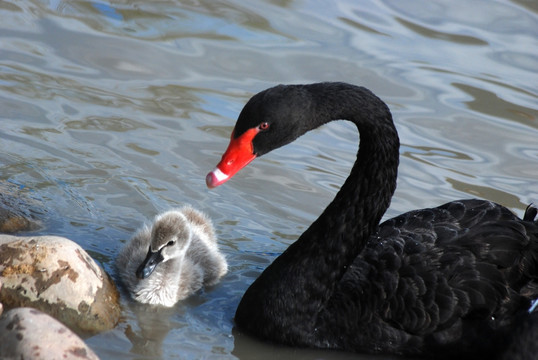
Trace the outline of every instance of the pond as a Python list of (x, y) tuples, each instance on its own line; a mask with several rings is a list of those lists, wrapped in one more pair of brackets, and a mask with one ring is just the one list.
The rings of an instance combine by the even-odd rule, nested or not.
[(395, 0), (343, 1), (286, 0), (114, 1), (7, 0), (0, 3), (0, 180), (34, 201), (43, 227), (32, 234), (64, 236), (78, 242), (118, 281), (113, 264), (116, 255), (135, 230), (159, 212), (188, 203), (204, 211), (213, 219), (221, 247), (231, 268), (220, 283), (164, 311), (137, 305), (122, 293), (123, 316), (117, 328), (85, 340), (102, 359), (369, 359), (367, 355), (284, 348), (265, 344), (236, 331), (233, 316), (241, 296), (252, 281), (319, 216), (344, 181), (355, 157), (359, 137), (351, 124), (337, 121), (307, 134), (297, 142), (258, 159), (222, 187), (207, 190), (204, 176), (215, 167), (226, 147), (238, 113), (253, 94), (280, 83), (308, 83), (322, 81), (345, 81), (370, 88), (390, 106), (401, 140), (398, 188), (385, 218), (413, 209), (434, 206), (454, 199), (476, 197), (501, 203), (521, 216), (528, 203), (538, 200), (538, 6), (534, 1), (431, 1), (411, 2)]

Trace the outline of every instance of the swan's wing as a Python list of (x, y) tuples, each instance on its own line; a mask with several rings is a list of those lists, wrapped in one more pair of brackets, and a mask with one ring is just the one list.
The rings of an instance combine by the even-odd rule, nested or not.
[[(502, 272), (505, 285), (518, 292), (528, 283), (538, 281), (538, 223), (533, 219), (536, 215), (536, 208), (528, 206), (523, 221), (505, 207), (488, 201), (478, 200), (462, 200), (448, 203), (436, 208), (413, 211), (387, 221), (380, 226), (380, 233), (387, 230), (392, 231), (396, 228), (399, 232), (400, 237), (424, 242), (432, 245), (443, 252), (442, 260), (445, 267), (462, 262), (457, 257), (462, 253), (468, 253), (469, 261), (473, 260), (482, 266), (490, 265)], [(483, 267), (483, 277), (492, 272)], [(409, 241), (406, 246), (413, 245)]]
[[(407, 345), (413, 349), (419, 341), (434, 346), (448, 344), (462, 340), (472, 342), (473, 338), (482, 337), (504, 324), (516, 312), (528, 304), (527, 297), (538, 296), (537, 287), (528, 285), (537, 282), (538, 231), (536, 223), (520, 220), (507, 209), (494, 203), (478, 200), (467, 200), (449, 203), (437, 208), (412, 211), (387, 221), (380, 225), (378, 233), (371, 237), (367, 246), (343, 277), (322, 318), (326, 321), (344, 324), (357, 330), (357, 336), (355, 346), (361, 347), (361, 343), (378, 343), (380, 348), (388, 348), (393, 344), (400, 344), (402, 353)], [(527, 294), (519, 293), (526, 289)]]

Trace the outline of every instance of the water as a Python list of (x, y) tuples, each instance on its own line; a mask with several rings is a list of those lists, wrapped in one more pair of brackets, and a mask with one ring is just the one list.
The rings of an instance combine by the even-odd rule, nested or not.
[(533, 1), (453, 1), (449, 2), (357, 1), (108, 1), (4, 1), (0, 3), (0, 181), (27, 195), (45, 227), (36, 233), (67, 236), (82, 245), (116, 279), (113, 258), (136, 229), (157, 212), (188, 202), (205, 211), (214, 219), (221, 247), (230, 262), (230, 272), (221, 283), (168, 310), (155, 311), (132, 303), (123, 295), (124, 314), (117, 328), (86, 340), (102, 359), (315, 359), (357, 359), (355, 354), (281, 348), (259, 342), (235, 331), (232, 315), (244, 291), (260, 272), (307, 228), (329, 202), (346, 177), (357, 150), (358, 135), (347, 122), (337, 122), (304, 136), (297, 142), (256, 160), (224, 186), (211, 191), (205, 188), (204, 177), (219, 161), (239, 111), (251, 95), (275, 84), (342, 80), (369, 87), (390, 105), (402, 140), (398, 188), (387, 217), (412, 209), (437, 205), (456, 198), (479, 197), (502, 203), (521, 215), (528, 202), (538, 202), (538, 6)]

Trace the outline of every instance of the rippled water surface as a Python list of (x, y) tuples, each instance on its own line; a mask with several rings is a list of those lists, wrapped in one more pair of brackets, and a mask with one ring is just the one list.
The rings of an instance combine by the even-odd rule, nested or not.
[(329, 202), (346, 177), (356, 153), (358, 136), (350, 123), (337, 122), (307, 134), (297, 142), (256, 160), (224, 186), (210, 191), (205, 187), (204, 176), (220, 159), (239, 111), (252, 94), (276, 84), (342, 80), (369, 87), (390, 105), (402, 142), (398, 188), (387, 216), (460, 198), (479, 197), (502, 203), (521, 215), (528, 202), (538, 202), (538, 6), (532, 1), (312, 1), (36, 1), (0, 1), (0, 180), (30, 198), (44, 226), (36, 233), (67, 236), (82, 245), (117, 280), (113, 260), (123, 244), (142, 223), (160, 211), (188, 202), (208, 213), (215, 222), (220, 244), (230, 263), (230, 272), (219, 285), (200, 293), (168, 310), (150, 310), (123, 297), (124, 315), (116, 329), (86, 340), (102, 359), (197, 359), (201, 358), (282, 359), (348, 359), (358, 355), (331, 352), (285, 349), (257, 342), (234, 330), (233, 314), (244, 291), (260, 272), (307, 228)]

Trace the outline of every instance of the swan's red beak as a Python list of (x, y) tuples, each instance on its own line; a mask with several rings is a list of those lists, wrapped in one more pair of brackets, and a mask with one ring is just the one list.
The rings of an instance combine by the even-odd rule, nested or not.
[(231, 178), (240, 170), (256, 158), (256, 154), (253, 153), (253, 147), (252, 140), (260, 130), (257, 128), (253, 128), (248, 130), (240, 136), (234, 139), (234, 134), (232, 131), (231, 139), (227, 149), (223, 155), (221, 160), (215, 169), (206, 176), (206, 183), (209, 188), (213, 188), (222, 184)]

